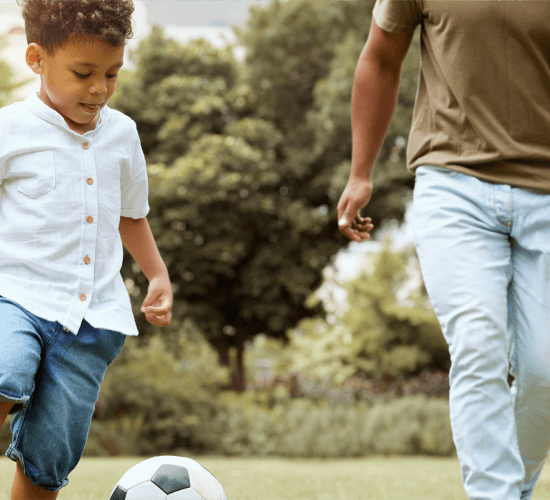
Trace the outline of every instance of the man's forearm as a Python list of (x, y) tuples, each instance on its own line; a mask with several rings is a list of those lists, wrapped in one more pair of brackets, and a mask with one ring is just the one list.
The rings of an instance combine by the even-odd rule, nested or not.
[(382, 145), (397, 103), (400, 77), (400, 69), (389, 67), (375, 60), (369, 60), (368, 56), (362, 54), (357, 66), (352, 94), (352, 139), (353, 152), (351, 177), (371, 178), (374, 164)]
[(124, 245), (138, 264), (149, 281), (155, 278), (164, 277), (168, 278), (167, 270), (158, 250), (146, 218), (136, 219), (120, 217), (119, 231)]

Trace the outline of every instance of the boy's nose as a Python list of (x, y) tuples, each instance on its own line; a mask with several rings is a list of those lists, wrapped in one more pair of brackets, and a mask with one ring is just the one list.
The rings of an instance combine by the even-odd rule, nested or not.
[(97, 81), (90, 87), (89, 91), (93, 94), (97, 94), (106, 93), (107, 89), (107, 88), (106, 84), (102, 81)]

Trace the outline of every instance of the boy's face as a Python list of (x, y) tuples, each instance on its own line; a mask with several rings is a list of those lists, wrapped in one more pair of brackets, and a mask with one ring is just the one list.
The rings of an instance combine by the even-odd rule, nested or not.
[(114, 47), (108, 43), (88, 35), (68, 39), (65, 44), (56, 48), (53, 55), (49, 55), (43, 47), (31, 43), (27, 49), (27, 62), (33, 71), (41, 75), (41, 85), (39, 97), (44, 103), (61, 114), (70, 128), (78, 133), (84, 133), (95, 128), (97, 117), (101, 108), (106, 104), (115, 91), (117, 74), (123, 63), (124, 47)]

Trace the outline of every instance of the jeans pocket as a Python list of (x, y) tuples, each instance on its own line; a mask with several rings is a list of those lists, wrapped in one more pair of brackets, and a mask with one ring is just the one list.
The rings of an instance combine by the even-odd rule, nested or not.
[(55, 188), (56, 182), (56, 175), (53, 151), (40, 151), (20, 155), (13, 157), (10, 161), (10, 173), (17, 181), (17, 185), (18, 191), (27, 196), (36, 199), (43, 196)]

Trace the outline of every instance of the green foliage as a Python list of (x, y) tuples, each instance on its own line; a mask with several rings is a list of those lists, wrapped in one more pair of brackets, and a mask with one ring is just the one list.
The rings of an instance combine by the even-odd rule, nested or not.
[(149, 162), (161, 162), (169, 164), (186, 152), (191, 142), (205, 133), (221, 133), (226, 117), (226, 94), (236, 78), (237, 66), (230, 49), (216, 49), (204, 40), (194, 40), (184, 47), (176, 41), (165, 38), (161, 28), (156, 25), (147, 39), (141, 42), (137, 51), (131, 55), (137, 67), (130, 76), (127, 71), (121, 79), (116, 93), (110, 101), (110, 105), (133, 118), (137, 124), (144, 152)]
[(397, 455), (412, 455), (421, 454), (447, 456), (454, 452), (454, 446), (451, 429), (448, 403), (441, 400), (427, 398), (424, 394), (395, 400), (389, 404), (379, 403), (371, 409), (362, 436), (363, 441), (368, 444), (369, 452), (374, 454)]
[[(111, 104), (136, 120), (150, 175), (150, 223), (173, 282), (178, 317), (192, 317), (226, 363), (230, 346), (241, 350), (244, 343), (260, 333), (284, 339), (287, 331), (304, 318), (323, 313), (321, 307), (307, 308), (303, 302), (322, 282), (322, 271), (345, 243), (335, 222), (336, 204), (351, 162), (350, 98), (356, 61), (369, 32), (372, 4), (361, 2), (273, 2), (263, 8), (252, 8), (248, 25), (237, 34), (248, 55), (243, 65), (234, 60), (230, 49), (216, 49), (203, 40), (183, 45), (165, 38), (157, 27), (134, 55), (137, 69), (131, 76), (124, 74)], [(381, 206), (371, 215), (375, 222), (388, 218), (403, 218), (402, 188), (413, 185), (411, 176), (386, 173), (380, 184)], [(134, 283), (136, 313), (148, 285), (127, 257), (122, 273)], [(405, 88), (398, 112), (406, 114), (412, 110), (411, 89)], [(406, 134), (409, 124), (405, 119), (393, 126), (391, 141)], [(138, 327), (145, 333), (154, 331), (140, 316)], [(410, 84), (409, 71), (416, 73), (410, 62), (403, 82)]]
[[(241, 346), (246, 339), (261, 332), (282, 337), (289, 326), (311, 313), (303, 305), (305, 298), (320, 282), (322, 269), (340, 245), (333, 237), (336, 229), (330, 224), (327, 207), (314, 205), (306, 198), (293, 196), (284, 183), (285, 173), (280, 160), (283, 135), (275, 125), (255, 114), (255, 95), (247, 84), (235, 78), (238, 68), (229, 51), (211, 48), (204, 40), (184, 46), (165, 40), (158, 29), (139, 47), (136, 77), (122, 79), (118, 95), (113, 105), (133, 118), (138, 126), (149, 165), (151, 214), (150, 222), (175, 287), (175, 298), (181, 305), (178, 315), (191, 316), (221, 353), (232, 345)], [(136, 305), (141, 301), (147, 285), (127, 259), (123, 273), (132, 279), (136, 289)], [(165, 49), (167, 62), (160, 63)], [(142, 323), (139, 328), (147, 332), (148, 327)]]
[(396, 297), (407, 279), (406, 268), (411, 262), (418, 271), (419, 267), (415, 254), (410, 252), (393, 253), (387, 247), (376, 256), (373, 273), (364, 272), (357, 278), (343, 285), (347, 292), (348, 308), (338, 321), (330, 323), (321, 318), (310, 318), (300, 321), (298, 330), (293, 332), (289, 349), (293, 354), (288, 367), (297, 371), (306, 372), (322, 378), (327, 377), (340, 384), (352, 376), (360, 374), (368, 377), (389, 378), (409, 377), (418, 374), (427, 369), (449, 370), (450, 364), (448, 349), (441, 332), (440, 325), (430, 305), (423, 286), (410, 295), (406, 303), (399, 303)]
[[(337, 48), (348, 32), (354, 32), (366, 42), (370, 24), (372, 5), (368, 3), (307, 2), (302, 0), (284, 3), (274, 0), (265, 7), (254, 7), (250, 9), (250, 15), (246, 28), (237, 32), (240, 43), (246, 47), (246, 79), (258, 96), (258, 111), (261, 116), (273, 121), (286, 133), (293, 133), (304, 123), (307, 110), (313, 105), (313, 93), (316, 83), (329, 74)], [(292, 137), (296, 142), (303, 139), (300, 135)], [(358, 54), (354, 54), (356, 64)]]
[[(394, 455), (425, 454), (443, 456), (451, 455), (454, 451), (450, 426), (448, 400), (440, 398), (428, 398), (424, 395), (407, 396), (389, 401), (380, 401), (373, 405), (365, 401), (357, 403), (332, 405), (325, 401), (315, 401), (301, 398), (293, 399), (284, 396), (272, 406), (261, 395), (249, 391), (239, 394), (232, 392), (206, 394), (204, 387), (176, 379), (181, 389), (164, 377), (156, 378), (140, 376), (143, 398), (132, 398), (131, 408), (123, 389), (113, 391), (114, 386), (135, 385), (120, 371), (111, 377), (104, 395), (104, 408), (93, 421), (85, 452), (87, 456), (171, 454), (212, 453), (228, 456), (276, 456), (292, 458), (334, 458), (357, 457), (377, 454)], [(118, 413), (118, 418), (112, 418), (108, 405)], [(117, 408), (116, 397), (123, 399)], [(122, 413), (122, 404), (127, 412)], [(146, 351), (151, 354), (151, 346)]]
[[(200, 337), (191, 340), (183, 335), (176, 344), (173, 339), (169, 345), (158, 335), (150, 339), (146, 344), (141, 346), (129, 339), (119, 359), (109, 370), (103, 383), (96, 413), (95, 425), (92, 429), (101, 439), (112, 442), (110, 449), (121, 448), (130, 453), (151, 454), (181, 448), (191, 448), (198, 451), (212, 448), (215, 443), (209, 424), (221, 407), (217, 399), (218, 387), (227, 377), (227, 371), (218, 367), (215, 354), (205, 341), (199, 342)], [(133, 434), (133, 444), (123, 443), (116, 437), (117, 433), (127, 438)]]
[[(10, 104), (13, 102), (13, 93), (16, 89), (21, 87), (29, 82), (29, 79), (15, 81), (15, 74), (11, 67), (7, 62), (0, 60), (0, 108)], [(0, 38), (0, 52), (6, 47), (7, 43), (6, 36)]]
[[(310, 198), (316, 197), (329, 207), (332, 221), (336, 216), (335, 207), (349, 176), (351, 157), (351, 93), (357, 60), (367, 39), (372, 15), (373, 2), (312, 2), (298, 0), (291, 2), (272, 1), (266, 8), (252, 8), (246, 30), (239, 33), (240, 42), (247, 48), (246, 65), (246, 81), (257, 96), (259, 116), (272, 120), (285, 135), (283, 162), (296, 173), (291, 185), (299, 193), (303, 188)], [(402, 220), (405, 212), (403, 198), (409, 195), (415, 180), (406, 169), (405, 147), (410, 127), (417, 86), (420, 55), (420, 41), (417, 33), (404, 62), (397, 107), (378, 160), (374, 178), (375, 193), (367, 210), (377, 228), (384, 221), (393, 219)]]
[(423, 395), (406, 397), (389, 402), (382, 402), (372, 406), (366, 403), (332, 406), (325, 403), (296, 399), (279, 404), (270, 410), (252, 403), (249, 397), (233, 395), (224, 398), (228, 410), (217, 416), (216, 423), (219, 434), (217, 452), (225, 455), (256, 456), (282, 456), (292, 458), (306, 457), (315, 458), (355, 457), (375, 454), (398, 455), (425, 454), (447, 456), (454, 452), (449, 416), (448, 401), (443, 399), (429, 399)]

